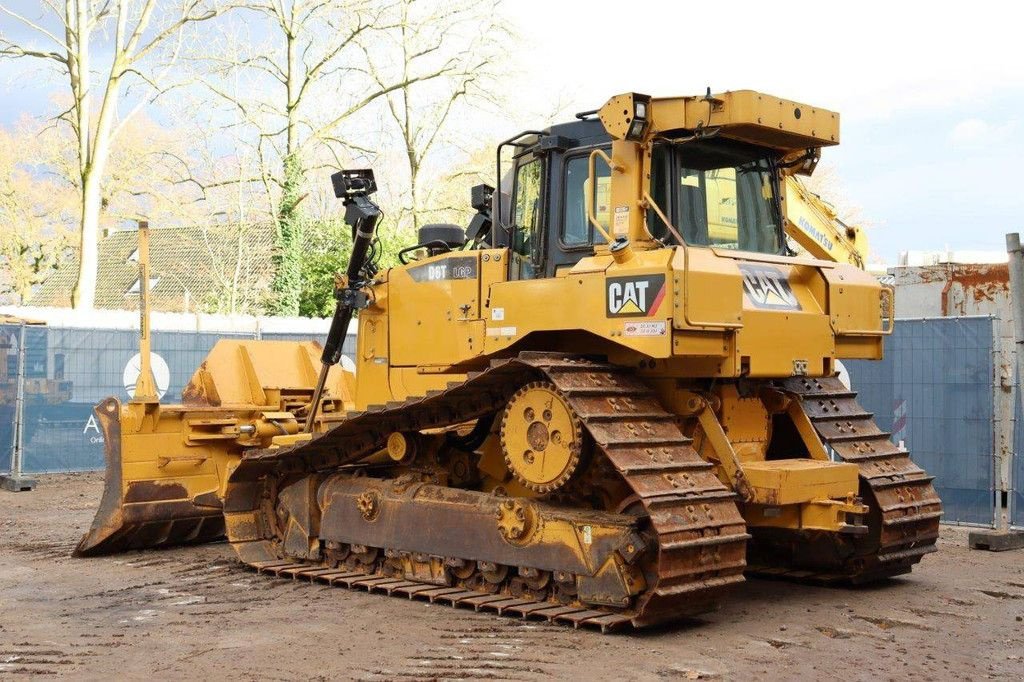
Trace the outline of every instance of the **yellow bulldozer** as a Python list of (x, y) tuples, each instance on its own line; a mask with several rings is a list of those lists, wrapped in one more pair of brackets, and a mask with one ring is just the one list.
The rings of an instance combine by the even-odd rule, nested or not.
[[(942, 507), (929, 478), (878, 426), (836, 376), (837, 359), (880, 359), (893, 323), (892, 292), (862, 270), (864, 236), (839, 222), (792, 177), (813, 172), (822, 148), (839, 143), (838, 114), (750, 90), (690, 97), (619, 96), (568, 123), (519, 134), (497, 146), (496, 169), (511, 168), (504, 185), (474, 187), (471, 204), (477, 212), (467, 229), (445, 224), (424, 227), (398, 267), (379, 269), (372, 242), (378, 217), (372, 171), (342, 171), (331, 177), (354, 237), (350, 264), (336, 285), (337, 309), (325, 344), (221, 340), (192, 378), (179, 405), (159, 405), (144, 373), (132, 402), (110, 398), (95, 408), (107, 440), (107, 483), (97, 518), (75, 553), (84, 556), (227, 537), (241, 561), (260, 572), (606, 630), (662, 623), (708, 611), (746, 572), (818, 583), (863, 583), (905, 573), (935, 547)], [(343, 339), (358, 315), (354, 373), (338, 367)]]

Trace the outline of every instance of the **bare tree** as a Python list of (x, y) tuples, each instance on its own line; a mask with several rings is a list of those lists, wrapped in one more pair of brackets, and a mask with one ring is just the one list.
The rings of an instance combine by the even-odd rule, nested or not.
[(234, 314), (243, 313), (260, 313), (268, 303), (272, 278), (267, 256), (273, 247), (268, 228), (271, 224), (270, 214), (252, 200), (251, 183), (245, 181), (253, 172), (252, 160), (243, 155), (233, 157), (231, 167), (233, 174), (222, 163), (220, 169), (224, 203), (223, 222), (201, 225), (203, 256), (200, 267), (203, 272), (203, 278), (212, 284), (210, 300), (200, 302), (207, 312)]
[(57, 268), (70, 245), (74, 220), (75, 194), (71, 187), (44, 172), (45, 160), (36, 127), (25, 124), (10, 132), (0, 129), (0, 233), (3, 237), (0, 241), (0, 301), (22, 304), (30, 297), (35, 287)]
[(375, 43), (401, 27), (401, 15), (393, 4), (360, 0), (256, 0), (245, 7), (265, 20), (257, 32), (262, 37), (248, 46), (236, 40), (216, 52), (196, 57), (204, 63), (203, 70), (217, 75), (205, 82), (212, 93), (241, 119), (232, 125), (238, 139), (253, 150), (259, 161), (259, 176), (247, 180), (262, 183), (274, 204), (273, 214), (277, 228), (273, 311), (282, 314), (297, 314), (301, 288), (301, 265), (308, 198), (307, 176), (312, 172), (342, 167), (355, 155), (371, 155), (370, 146), (359, 139), (380, 137), (381, 117), (371, 115), (381, 98), (415, 83), (424, 83), (447, 76), (457, 66), (447, 58), (401, 73), (375, 74), (373, 64), (367, 62), (365, 45)]
[[(442, 183), (421, 183), (421, 177), (430, 155), (444, 138), (459, 131), (451, 123), (469, 108), (490, 105), (496, 111), (500, 102), (497, 71), (506, 52), (510, 34), (498, 12), (499, 0), (488, 2), (457, 0), (441, 3), (428, 0), (398, 0), (392, 11), (396, 16), (395, 27), (387, 32), (392, 47), (367, 46), (366, 51), (372, 74), (378, 86), (383, 88), (386, 81), (402, 84), (387, 96), (387, 111), (398, 132), (409, 180), (400, 222), (418, 229), (426, 216), (448, 212), (449, 206), (444, 205)], [(458, 148), (462, 139), (450, 139), (448, 149)], [(436, 74), (427, 80), (418, 77), (424, 73)]]
[[(5, 5), (0, 5), (0, 11), (33, 37), (19, 43), (0, 35), (0, 56), (42, 60), (54, 67), (68, 86), (71, 96), (71, 106), (55, 118), (69, 125), (74, 136), (77, 183), (80, 193), (79, 273), (72, 295), (73, 307), (89, 309), (94, 305), (98, 259), (99, 224), (102, 205), (102, 185), (113, 143), (125, 121), (162, 91), (161, 83), (181, 47), (187, 26), (216, 17), (222, 9), (214, 0), (177, 0), (160, 3), (150, 0), (43, 0), (38, 17), (16, 12)], [(148, 86), (149, 94), (137, 100), (133, 110), (120, 116), (119, 107), (125, 103), (126, 88), (134, 82)], [(156, 59), (162, 51), (165, 60)]]
[(848, 224), (863, 227), (872, 227), (871, 222), (866, 219), (861, 206), (851, 199), (846, 186), (835, 165), (823, 162), (817, 168), (812, 176), (798, 178), (802, 183), (813, 193), (832, 206), (838, 218)]

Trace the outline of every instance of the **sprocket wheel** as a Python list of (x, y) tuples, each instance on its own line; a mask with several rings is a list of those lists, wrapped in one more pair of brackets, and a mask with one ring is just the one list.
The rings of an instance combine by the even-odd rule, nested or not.
[(512, 397), (502, 415), (500, 430), (501, 443), (506, 465), (518, 482), (534, 492), (545, 494), (561, 488), (575, 473), (580, 463), (583, 440), (581, 421), (552, 383), (545, 382), (532, 382), (519, 389)]

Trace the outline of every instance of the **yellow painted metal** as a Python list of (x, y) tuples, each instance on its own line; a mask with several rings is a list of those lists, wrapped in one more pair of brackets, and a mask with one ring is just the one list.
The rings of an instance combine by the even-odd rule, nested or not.
[[(650, 122), (644, 140), (674, 130), (720, 129), (717, 135), (787, 152), (839, 144), (839, 114), (822, 108), (796, 102), (749, 90), (740, 90), (703, 96), (691, 96), (650, 99), (648, 116)], [(615, 139), (625, 139), (634, 118), (634, 104), (638, 97), (634, 92), (613, 97), (597, 112), (605, 128)]]
[[(275, 439), (293, 440), (302, 436), (295, 411), (308, 405), (313, 389), (312, 363), (320, 356), (319, 344), (309, 342), (251, 341), (228, 339), (218, 341), (184, 390), (182, 405), (167, 405), (144, 401), (121, 403), (112, 397), (95, 408), (104, 437), (106, 460), (106, 482), (99, 510), (91, 528), (75, 551), (81, 556), (133, 548), (213, 539), (223, 533), (222, 498), (228, 475), (246, 449), (271, 446)], [(329, 402), (334, 413), (352, 408), (352, 375), (335, 367), (328, 378)]]
[(397, 462), (401, 462), (409, 457), (415, 450), (405, 435), (399, 432), (394, 432), (388, 437), (386, 445), (388, 454), (391, 459)]
[(432, 271), (455, 258), (472, 261), (471, 270), (478, 273), (483, 251), (474, 251), (456, 256), (448, 255), (418, 262), (411, 267), (393, 269), (389, 274), (389, 324), (391, 331), (389, 363), (393, 366), (410, 366), (452, 364), (483, 352), (484, 324), (480, 316), (480, 300), (481, 280), (477, 277), (439, 279), (431, 276)]
[(510, 400), (502, 416), (500, 431), (505, 464), (521, 484), (539, 493), (548, 493), (564, 485), (574, 473), (580, 460), (582, 444), (582, 428), (579, 420), (564, 399), (553, 386), (531, 382), (518, 391)]
[(817, 436), (814, 426), (807, 414), (796, 400), (790, 400), (786, 408), (786, 414), (790, 418), (808, 451), (810, 459), (829, 462), (830, 458), (821, 441)]
[(158, 402), (156, 383), (152, 372), (151, 359), (150, 311), (149, 304), (150, 273), (149, 244), (149, 226), (147, 221), (141, 221), (138, 226), (139, 299), (140, 323), (140, 370), (132, 399), (135, 402)]
[(740, 395), (738, 388), (733, 384), (726, 384), (717, 388), (716, 396), (720, 405), (719, 416), (722, 428), (739, 461), (744, 462), (764, 460), (771, 437), (771, 417), (763, 400), (756, 395), (745, 397)]
[(798, 177), (788, 175), (785, 180), (783, 196), (787, 225), (787, 233), (812, 257), (842, 263), (847, 263), (864, 269), (869, 246), (866, 233), (859, 226), (849, 225), (840, 220), (834, 208), (808, 189)]
[[(764, 460), (764, 456), (770, 434), (768, 425), (769, 411), (760, 398), (741, 398), (733, 386), (723, 387), (711, 398), (686, 390), (674, 390), (662, 384), (660, 396), (679, 413), (697, 420), (693, 430), (694, 446), (703, 458), (715, 465), (719, 479), (738, 493), (744, 503), (744, 517), (749, 528), (763, 527), (841, 531), (853, 525), (847, 515), (864, 515), (868, 510), (855, 498), (859, 483), (857, 465), (802, 458)], [(820, 440), (812, 433), (813, 441), (807, 440), (808, 449), (821, 448)], [(722, 415), (721, 421), (715, 411), (715, 404)]]
[[(667, 248), (647, 233), (648, 213), (668, 224), (666, 213), (654, 205), (650, 186), (652, 141), (665, 134), (709, 135), (741, 141), (790, 156), (839, 142), (836, 113), (749, 91), (649, 100), (641, 139), (627, 139), (638, 99), (632, 94), (611, 99), (600, 116), (614, 140), (606, 160), (610, 169), (607, 222), (587, 211), (597, 230), (631, 242), (613, 253), (605, 244), (549, 278), (515, 279), (510, 275), (510, 250), (499, 248), (442, 253), (379, 273), (368, 287), (370, 305), (360, 312), (356, 359), (358, 379), (335, 368), (327, 378), (328, 397), (316, 426), (320, 431), (344, 418), (345, 411), (422, 395), (462, 380), (494, 359), (524, 350), (558, 351), (605, 357), (659, 386), (659, 395), (676, 413), (693, 415), (709, 446), (701, 452), (719, 465), (721, 478), (752, 504), (765, 499), (785, 500), (795, 528), (819, 513), (838, 519), (831, 491), (850, 487), (849, 470), (825, 465), (821, 444), (807, 424), (793, 417), (815, 466), (763, 466), (771, 433), (766, 408), (726, 387), (697, 409), (686, 407), (687, 381), (715, 382), (832, 375), (836, 358), (880, 358), (892, 304), (876, 280), (850, 263), (862, 243), (857, 236), (841, 248), (808, 250), (824, 260), (682, 245)], [(307, 408), (317, 376), (319, 349), (310, 343), (222, 341), (214, 347), (185, 390), (182, 405), (104, 403), (100, 408), (107, 433), (109, 502), (97, 520), (91, 547), (111, 536), (129, 546), (131, 541), (111, 528), (189, 518), (219, 517), (217, 506), (227, 474), (245, 449), (301, 442), (295, 426)], [(553, 456), (526, 462), (530, 423), (515, 424), (508, 463), (495, 435), (485, 441), (480, 462), (484, 488), (526, 497), (572, 473), (569, 452), (580, 442), (577, 435), (564, 447), (530, 448)], [(792, 291), (783, 306), (750, 299), (749, 282), (765, 272)], [(140, 504), (135, 523), (117, 517), (136, 501)], [(174, 512), (161, 516), (158, 505), (143, 506), (147, 501), (174, 502)], [(727, 216), (719, 215), (715, 229), (726, 229)], [(633, 286), (626, 306), (622, 282)], [(826, 216), (829, 230), (842, 225)], [(795, 201), (786, 199), (787, 211), (795, 211)], [(800, 223), (795, 212), (788, 217), (790, 225)], [(508, 472), (518, 467), (519, 481)]]
[(721, 424), (705, 399), (698, 396), (700, 402), (696, 412), (698, 425), (709, 447), (703, 447), (703, 439), (695, 439), (699, 442), (698, 452), (705, 458), (716, 464), (716, 472), (722, 482), (734, 490), (745, 500), (754, 500), (754, 494), (746, 478), (743, 465)]
[[(580, 339), (576, 346), (580, 352), (639, 353), (646, 357), (667, 358), (673, 354), (670, 334), (673, 299), (670, 266), (673, 249), (638, 251), (633, 259), (623, 264), (616, 263), (610, 255), (582, 259), (577, 265), (556, 277), (531, 280), (495, 280), (490, 283), (488, 300), (483, 310), (486, 325), (485, 354), (490, 355), (501, 352), (534, 333), (560, 330), (571, 333), (590, 332), (594, 338)], [(608, 277), (659, 275), (665, 276), (665, 290), (655, 306), (658, 292), (649, 292), (648, 313), (642, 317), (621, 317), (609, 315), (607, 295)], [(636, 326), (641, 320), (652, 325), (642, 329)]]
[(312, 441), (313, 433), (301, 432), (303, 433), (298, 433), (275, 436), (268, 447), (285, 447), (307, 442)]
[(811, 530), (831, 532), (864, 532), (863, 517), (869, 511), (867, 506), (851, 500), (816, 499), (806, 503), (786, 506), (750, 504), (744, 505), (744, 517), (750, 527), (774, 528), (792, 530)]
[(616, 164), (603, 150), (596, 149), (591, 152), (588, 159), (589, 169), (589, 176), (585, 198), (586, 212), (589, 222), (600, 235), (609, 243), (613, 241), (612, 236), (605, 227), (605, 223), (600, 220), (597, 215), (593, 205), (594, 193), (590, 190), (596, 177), (596, 162), (597, 158), (602, 158), (613, 172), (621, 172), (622, 168)]
[(758, 504), (773, 505), (787, 505), (798, 504), (824, 498), (840, 498), (845, 499), (856, 495), (858, 488), (858, 469), (855, 464), (839, 462), (825, 462), (808, 459), (782, 459), (778, 460), (744, 462), (741, 467), (750, 488), (750, 496), (747, 501)]
[(541, 495), (521, 484), (512, 474), (505, 462), (500, 436), (496, 433), (492, 433), (488, 437), (481, 448), (481, 455), (477, 465), (479, 470), (484, 477), (481, 488), (489, 492), (494, 492), (515, 497), (537, 497)]
[[(221, 406), (275, 406), (284, 403), (297, 407), (304, 400), (309, 401), (307, 390), (316, 383), (320, 351), (319, 344), (309, 342), (261, 341), (222, 339), (215, 344), (184, 390), (182, 397), (185, 404), (200, 403)], [(351, 374), (336, 366), (329, 375), (326, 386), (329, 398), (336, 403), (335, 407), (352, 404), (354, 381)]]

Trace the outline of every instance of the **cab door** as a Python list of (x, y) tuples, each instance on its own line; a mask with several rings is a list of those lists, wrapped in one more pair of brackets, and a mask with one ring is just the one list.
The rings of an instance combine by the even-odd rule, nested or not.
[(547, 171), (543, 156), (528, 154), (517, 158), (511, 215), (511, 250), (509, 278), (513, 280), (533, 279), (544, 276), (545, 241), (545, 230)]

